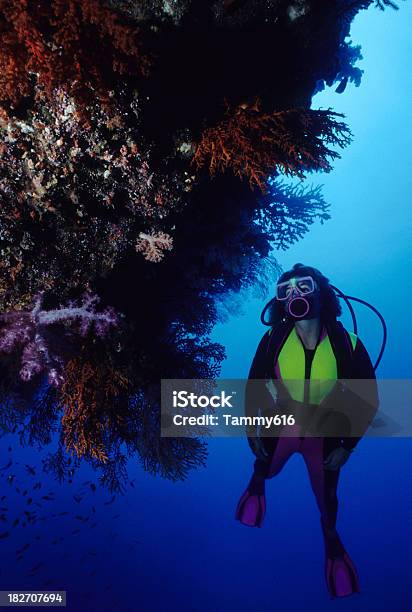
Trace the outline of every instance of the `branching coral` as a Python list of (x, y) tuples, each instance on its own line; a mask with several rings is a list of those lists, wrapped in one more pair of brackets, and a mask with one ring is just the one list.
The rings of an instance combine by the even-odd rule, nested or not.
[(330, 207), (324, 200), (320, 186), (306, 188), (304, 185), (288, 184), (280, 182), (279, 179), (269, 179), (267, 193), (260, 198), (256, 216), (257, 221), (272, 239), (277, 249), (286, 249), (292, 244), (303, 237), (316, 219), (323, 223), (331, 217), (328, 211)]
[(81, 109), (97, 95), (101, 101), (110, 102), (109, 92), (120, 75), (139, 74), (147, 75), (151, 60), (142, 50), (137, 26), (122, 22), (116, 12), (107, 7), (99, 0), (50, 0), (46, 3), (32, 0), (0, 0), (0, 22), (2, 41), (0, 56), (0, 100), (16, 105), (23, 98), (36, 93), (32, 83), (37, 81), (49, 99), (53, 100), (55, 89), (62, 88), (78, 102)]
[(113, 427), (118, 428), (122, 420), (121, 414), (116, 412), (116, 399), (120, 394), (125, 392), (130, 384), (125, 373), (114, 368), (104, 362), (92, 363), (79, 358), (71, 359), (65, 369), (64, 382), (61, 389), (59, 400), (64, 412), (62, 418), (63, 437), (66, 448), (80, 457), (87, 456), (104, 463), (108, 459), (105, 438), (111, 431)]
[(348, 82), (354, 83), (357, 87), (360, 85), (363, 72), (359, 67), (355, 65), (357, 61), (363, 58), (360, 45), (353, 45), (349, 42), (342, 42), (335, 57), (336, 63), (334, 67), (331, 71), (331, 76), (329, 79), (326, 74), (324, 79), (318, 81), (316, 89), (314, 93), (321, 91), (325, 88), (325, 84), (331, 86), (338, 82), (335, 92), (342, 93), (346, 88)]
[(266, 191), (266, 182), (269, 176), (276, 171), (289, 175), (304, 176), (305, 171), (318, 170), (329, 171), (331, 167), (329, 159), (335, 159), (339, 156), (338, 152), (326, 145), (344, 146), (350, 142), (349, 130), (345, 124), (336, 120), (343, 115), (327, 110), (300, 109), (267, 113), (260, 111), (259, 106), (238, 109), (216, 127), (207, 129), (203, 134), (193, 159), (198, 168), (207, 164), (212, 175), (218, 171), (222, 172), (230, 168), (236, 176), (248, 178), (250, 185), (258, 185), (262, 191)]
[(64, 344), (64, 332), (60, 331), (59, 335), (53, 334), (48, 330), (49, 326), (57, 324), (79, 322), (77, 333), (84, 338), (92, 325), (97, 336), (104, 336), (111, 325), (117, 325), (118, 317), (110, 306), (100, 313), (95, 311), (95, 307), (98, 302), (97, 296), (85, 295), (82, 302), (79, 306), (72, 302), (67, 306), (51, 310), (43, 310), (42, 305), (42, 295), (38, 295), (30, 311), (11, 311), (0, 314), (0, 320), (5, 324), (0, 331), (0, 352), (11, 353), (18, 349), (22, 349), (20, 376), (22, 380), (27, 381), (42, 372), (47, 372), (49, 385), (59, 386), (63, 380), (64, 361), (62, 357), (62, 341)]
[(375, 0), (375, 2), (376, 6), (380, 9), (384, 11), (385, 7), (389, 7), (395, 10), (399, 10), (399, 6), (396, 3), (391, 0)]
[(148, 261), (155, 262), (159, 262), (163, 258), (165, 250), (171, 250), (173, 245), (173, 241), (170, 235), (163, 232), (153, 232), (150, 234), (140, 232), (138, 240), (136, 244), (136, 251), (143, 252), (144, 256)]
[[(73, 468), (71, 467), (73, 460), (68, 454), (61, 440), (60, 439), (56, 452), (48, 452), (42, 462), (44, 471), (51, 474), (61, 483), (67, 480)], [(79, 461), (75, 456), (74, 461), (79, 465)]]

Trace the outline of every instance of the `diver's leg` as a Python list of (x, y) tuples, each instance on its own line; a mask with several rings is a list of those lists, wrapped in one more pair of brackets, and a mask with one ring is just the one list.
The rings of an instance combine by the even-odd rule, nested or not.
[(277, 438), (278, 442), (269, 462), (267, 478), (271, 478), (279, 473), (292, 455), (298, 451), (300, 442), (299, 437), (294, 437), (287, 435), (289, 436), (281, 436)]
[(337, 510), (338, 510), (337, 488), (339, 480), (340, 470), (326, 470), (323, 464), (325, 453), (325, 440), (321, 438), (305, 438), (301, 444), (301, 451), (309, 473), (312, 488), (320, 511), (322, 532), (324, 537), (326, 562), (325, 567), (327, 586), (332, 596), (345, 596), (359, 591), (359, 583), (355, 567), (344, 547), (336, 529)]
[(307, 437), (301, 441), (300, 449), (306, 465), (310, 479), (312, 489), (314, 493), (322, 520), (329, 528), (335, 528), (336, 522), (338, 505), (337, 492), (337, 488), (340, 471), (325, 470), (323, 462), (324, 458), (324, 442), (322, 438), (314, 438)]
[(265, 485), (265, 480), (268, 474), (270, 465), (270, 459), (274, 452), (277, 445), (277, 440), (268, 438), (263, 440), (266, 452), (269, 454), (267, 459), (256, 458), (252, 476), (248, 484), (237, 505), (235, 518), (245, 525), (253, 527), (261, 527), (263, 522), (266, 510)]
[(236, 519), (248, 526), (261, 527), (264, 519), (266, 509), (265, 486), (266, 479), (274, 476), (279, 473), (289, 458), (297, 449), (297, 441), (293, 438), (280, 437), (278, 438), (264, 438), (265, 447), (268, 453), (268, 458), (265, 460), (257, 458), (254, 463), (254, 471), (250, 481), (245, 491), (239, 500), (236, 511)]

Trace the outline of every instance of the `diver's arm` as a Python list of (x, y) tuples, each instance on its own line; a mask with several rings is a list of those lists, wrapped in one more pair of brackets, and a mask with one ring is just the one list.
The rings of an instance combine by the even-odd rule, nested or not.
[(266, 380), (266, 358), (269, 339), (269, 332), (266, 332), (260, 341), (258, 346), (249, 371), (245, 392), (245, 412), (246, 416), (257, 416), (262, 408), (261, 404), (262, 398), (267, 399), (265, 395), (262, 391), (266, 390), (268, 396), (271, 397), (265, 385), (260, 386), (252, 382), (256, 380)]
[[(376, 377), (372, 362), (365, 347), (358, 337), (353, 356), (353, 362), (352, 379), (361, 379), (374, 381), (368, 389), (368, 402), (364, 402), (362, 407), (360, 404), (359, 409), (363, 409), (367, 410), (368, 416), (368, 424), (370, 424), (376, 414), (379, 404), (378, 391), (376, 381)], [(359, 442), (362, 436), (350, 437), (342, 438), (341, 444), (347, 451), (352, 451)], [(357, 396), (355, 401), (360, 402), (360, 398)], [(365, 428), (364, 434), (367, 428)]]
[[(269, 332), (266, 332), (260, 341), (251, 365), (245, 390), (245, 416), (259, 416), (268, 406), (273, 405), (272, 397), (263, 382), (266, 377), (266, 362), (267, 350), (269, 339)], [(257, 434), (256, 427), (247, 428), (247, 436), (249, 445), (252, 451), (257, 457), (264, 458), (267, 454), (261, 439)], [(256, 381), (262, 381), (262, 383), (254, 382)]]

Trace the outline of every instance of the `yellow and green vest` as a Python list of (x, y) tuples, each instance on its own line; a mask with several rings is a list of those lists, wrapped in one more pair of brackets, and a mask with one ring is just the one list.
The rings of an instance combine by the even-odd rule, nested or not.
[[(277, 368), (282, 381), (293, 400), (301, 402), (305, 401), (305, 351), (294, 325), (281, 349), (277, 359)], [(317, 346), (314, 354), (310, 372), (308, 399), (310, 404), (319, 404), (333, 388), (337, 379), (337, 361), (327, 332)], [(354, 351), (358, 337), (353, 333), (348, 331)]]

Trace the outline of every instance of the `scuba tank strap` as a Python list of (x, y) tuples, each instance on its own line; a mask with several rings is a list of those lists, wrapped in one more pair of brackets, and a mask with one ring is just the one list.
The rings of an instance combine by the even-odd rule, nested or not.
[(334, 352), (337, 364), (337, 375), (338, 379), (347, 379), (351, 378), (353, 365), (353, 355), (354, 351), (353, 344), (351, 337), (340, 321), (328, 322), (327, 327), (328, 335)]

